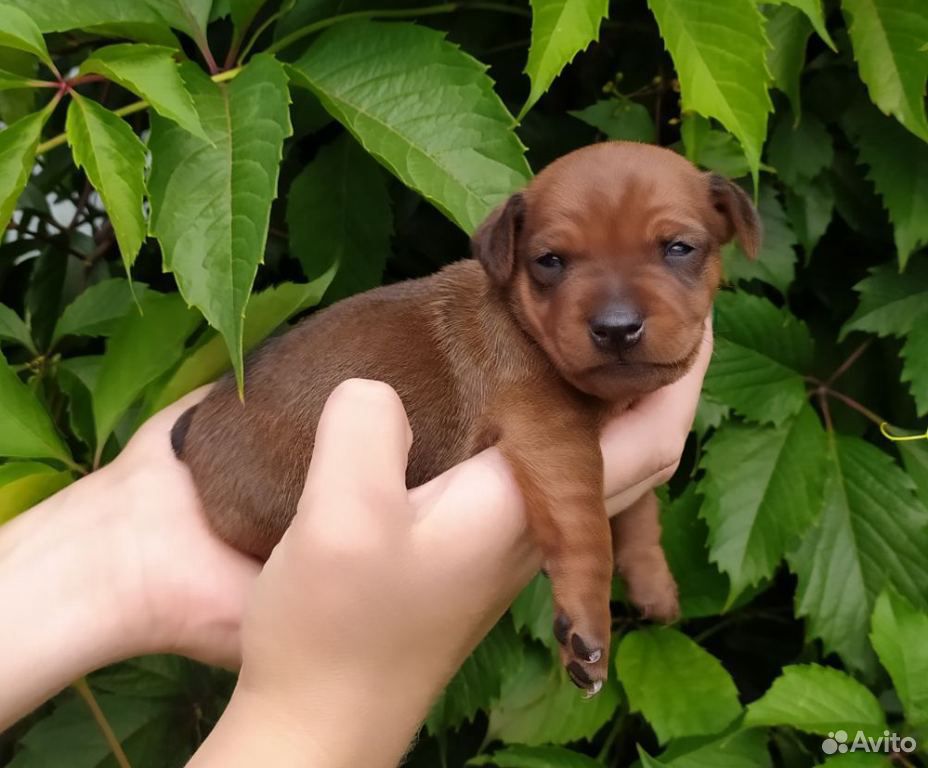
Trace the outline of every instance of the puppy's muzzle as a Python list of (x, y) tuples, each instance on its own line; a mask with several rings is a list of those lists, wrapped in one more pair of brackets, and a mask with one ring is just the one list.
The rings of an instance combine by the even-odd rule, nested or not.
[(590, 335), (595, 345), (606, 352), (623, 352), (636, 345), (644, 335), (645, 325), (644, 317), (636, 308), (623, 304), (614, 304), (607, 307), (589, 321)]

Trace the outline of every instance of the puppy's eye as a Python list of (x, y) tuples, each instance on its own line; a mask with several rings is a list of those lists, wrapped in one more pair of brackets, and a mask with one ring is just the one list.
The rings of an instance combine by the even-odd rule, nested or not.
[(551, 252), (548, 252), (535, 259), (535, 263), (544, 270), (559, 271), (563, 269), (565, 265), (563, 258)]
[(665, 246), (665, 254), (670, 257), (680, 258), (687, 256), (692, 253), (695, 249), (694, 247), (682, 241), (674, 241)]

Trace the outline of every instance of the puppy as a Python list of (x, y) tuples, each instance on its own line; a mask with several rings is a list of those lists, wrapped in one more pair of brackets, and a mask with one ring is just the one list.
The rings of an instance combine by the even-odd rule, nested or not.
[(592, 695), (607, 676), (611, 622), (609, 607), (613, 561), (627, 580), (629, 596), (651, 617), (671, 620), (677, 613), (676, 588), (662, 552), (656, 499), (650, 493), (618, 517), (612, 533), (604, 506), (599, 429), (608, 415), (685, 374), (696, 357), (720, 277), (720, 245), (736, 236), (750, 257), (758, 251), (759, 221), (750, 200), (740, 188), (716, 175), (701, 172), (673, 151), (643, 144), (611, 142), (585, 147), (554, 162), (489, 216), (472, 238), (473, 259), (455, 263), (426, 278), (378, 288), (333, 305), (259, 348), (247, 361), (247, 399), (240, 403), (232, 376), (223, 377), (202, 402), (182, 415), (171, 432), (175, 452), (190, 468), (207, 517), (220, 536), (236, 548), (265, 560), (294, 516), (312, 453), (316, 423), (329, 393), (343, 380), (357, 377), (387, 381), (402, 398), (414, 435), (406, 479), (411, 488), (490, 446), (497, 446), (511, 465), (553, 588), (556, 636), (571, 680)]

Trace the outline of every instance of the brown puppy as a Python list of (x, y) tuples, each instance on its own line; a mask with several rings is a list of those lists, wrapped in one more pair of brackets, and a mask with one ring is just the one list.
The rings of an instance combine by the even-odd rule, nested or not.
[[(575, 684), (595, 694), (607, 675), (613, 547), (604, 503), (599, 431), (606, 414), (680, 377), (695, 360), (720, 275), (719, 246), (736, 235), (750, 256), (756, 252), (759, 237), (757, 216), (747, 196), (734, 184), (698, 170), (672, 151), (641, 144), (614, 142), (585, 147), (554, 162), (489, 216), (472, 239), (474, 260), (455, 263), (431, 277), (375, 289), (332, 306), (264, 345), (247, 361), (247, 399), (241, 404), (231, 375), (221, 380), (203, 402), (183, 415), (171, 433), (176, 452), (190, 467), (209, 521), (227, 542), (265, 559), (293, 517), (310, 461), (316, 425), (325, 399), (338, 383), (353, 376), (381, 380), (393, 386), (405, 404), (414, 436), (407, 473), (408, 484), (415, 487), (492, 444), (498, 446), (513, 468), (553, 587), (557, 634), (565, 664)], [(649, 615), (670, 619), (676, 612), (676, 589), (661, 549), (657, 505), (650, 494), (618, 517), (615, 554), (619, 571), (629, 582), (629, 595)]]

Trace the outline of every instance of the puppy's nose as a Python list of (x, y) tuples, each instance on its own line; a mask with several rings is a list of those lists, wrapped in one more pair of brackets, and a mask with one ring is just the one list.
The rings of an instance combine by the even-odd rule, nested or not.
[(603, 349), (614, 351), (622, 351), (630, 348), (640, 341), (644, 332), (644, 319), (638, 311), (631, 307), (614, 305), (606, 309), (590, 320), (589, 325), (592, 338), (595, 344)]

